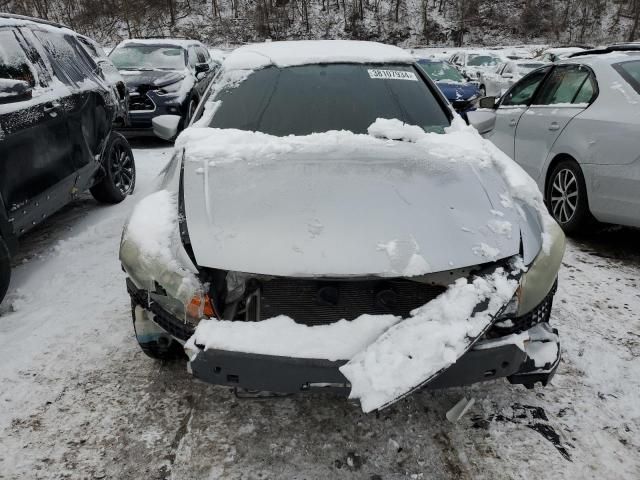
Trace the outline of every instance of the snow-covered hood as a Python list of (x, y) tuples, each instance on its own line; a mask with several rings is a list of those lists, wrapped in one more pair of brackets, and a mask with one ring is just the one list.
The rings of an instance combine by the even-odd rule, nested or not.
[(202, 266), (254, 273), (293, 276), (412, 276), (470, 266), (514, 255), (519, 252), (521, 217), (513, 207), (504, 179), (496, 168), (479, 166), (477, 160), (451, 151), (451, 145), (436, 138), (449, 136), (433, 134), (433, 148), (429, 150), (415, 143), (394, 141), (346, 132), (330, 132), (302, 137), (275, 137), (255, 132), (193, 128), (184, 132), (176, 143), (184, 150), (184, 203), (189, 234), (197, 262)]
[(127, 85), (130, 89), (134, 89), (140, 86), (146, 86), (150, 88), (159, 88), (179, 81), (185, 78), (185, 73), (181, 71), (153, 70), (120, 70), (120, 73), (124, 79)]

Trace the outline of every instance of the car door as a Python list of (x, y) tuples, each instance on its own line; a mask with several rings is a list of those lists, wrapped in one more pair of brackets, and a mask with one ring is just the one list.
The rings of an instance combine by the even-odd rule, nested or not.
[(496, 122), (494, 130), (485, 137), (490, 140), (508, 156), (514, 159), (515, 137), (516, 127), (521, 117), (532, 100), (537, 90), (544, 79), (551, 69), (550, 65), (535, 71), (526, 76), (512, 87), (501, 99), (496, 110)]
[[(535, 179), (539, 178), (550, 150), (561, 133), (570, 121), (587, 107), (594, 91), (595, 81), (589, 68), (578, 64), (555, 66), (541, 86), (532, 103), (527, 110), (521, 117), (516, 128), (515, 141), (515, 160)], [(588, 99), (586, 104), (584, 98)]]
[(8, 217), (11, 221), (16, 235), (23, 233), (68, 201), (73, 182), (72, 149), (68, 142), (69, 132), (66, 113), (60, 100), (61, 90), (53, 80), (48, 67), (33, 43), (28, 41), (23, 32), (16, 28), (0, 28), (0, 79), (24, 80), (34, 89), (29, 98), (13, 101), (5, 99), (0, 106), (0, 194), (3, 198)]
[(106, 82), (99, 74), (98, 67), (74, 35), (56, 31), (35, 28), (32, 32), (42, 46), (51, 66), (55, 76), (66, 88), (62, 89), (60, 100), (69, 130), (67, 141), (71, 150), (71, 163), (58, 165), (60, 169), (70, 173), (76, 172), (76, 190), (83, 190), (99, 165), (99, 158), (110, 130), (116, 107), (114, 98), (110, 98), (111, 91)]

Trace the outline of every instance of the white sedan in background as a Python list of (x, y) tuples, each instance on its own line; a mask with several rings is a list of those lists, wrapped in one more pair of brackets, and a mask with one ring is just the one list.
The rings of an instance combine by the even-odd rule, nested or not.
[(493, 107), (495, 111), (479, 110), (468, 117), (476, 125), (482, 117), (484, 121), (479, 130), (497, 146), (518, 163), (536, 180), (551, 213), (567, 233), (576, 233), (588, 226), (593, 218), (602, 222), (640, 227), (640, 48), (632, 46), (614, 46), (579, 54), (572, 58), (535, 70), (513, 86), (497, 103), (490, 96), (481, 100), (480, 107)]
[(481, 72), (479, 77), (480, 91), (483, 96), (500, 96), (521, 78), (532, 71), (545, 65), (545, 63), (533, 60), (520, 60), (518, 61), (509, 61), (498, 65), (493, 71), (487, 72)]
[(481, 73), (493, 70), (503, 59), (495, 53), (488, 51), (458, 51), (450, 57), (449, 62), (453, 65), (469, 80), (477, 80)]

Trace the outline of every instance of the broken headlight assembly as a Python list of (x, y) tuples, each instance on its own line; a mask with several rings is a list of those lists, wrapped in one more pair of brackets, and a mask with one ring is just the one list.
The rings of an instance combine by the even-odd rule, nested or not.
[(566, 242), (564, 233), (557, 223), (551, 222), (550, 230), (544, 234), (546, 238), (547, 248), (543, 247), (521, 278), (520, 285), (518, 292), (519, 297), (517, 315), (521, 316), (531, 311), (543, 301), (554, 287), (561, 264), (565, 249)]
[(550, 231), (545, 233), (547, 244), (546, 248), (542, 248), (534, 260), (526, 269), (520, 278), (520, 284), (514, 296), (501, 313), (497, 322), (504, 322), (511, 319), (525, 316), (545, 302), (556, 284), (558, 273), (565, 250), (565, 235), (559, 226), (554, 221), (550, 227)]

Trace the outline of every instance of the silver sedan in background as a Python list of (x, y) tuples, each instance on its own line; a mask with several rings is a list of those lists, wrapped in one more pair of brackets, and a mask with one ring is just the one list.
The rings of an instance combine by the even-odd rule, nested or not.
[(524, 76), (532, 71), (545, 65), (546, 63), (534, 60), (526, 60), (509, 61), (499, 64), (494, 70), (487, 72), (481, 72), (478, 81), (481, 84), (479, 88), (482, 94), (486, 95), (499, 97), (514, 84)]
[(602, 222), (640, 227), (640, 48), (636, 46), (615, 46), (577, 54), (569, 59), (537, 69), (520, 80), (498, 101), (489, 97), (481, 99), (480, 107), (494, 109), (474, 111), (469, 120), (481, 125), (481, 133), (524, 168), (537, 182), (551, 213), (567, 233), (576, 233), (592, 223), (593, 218)]

